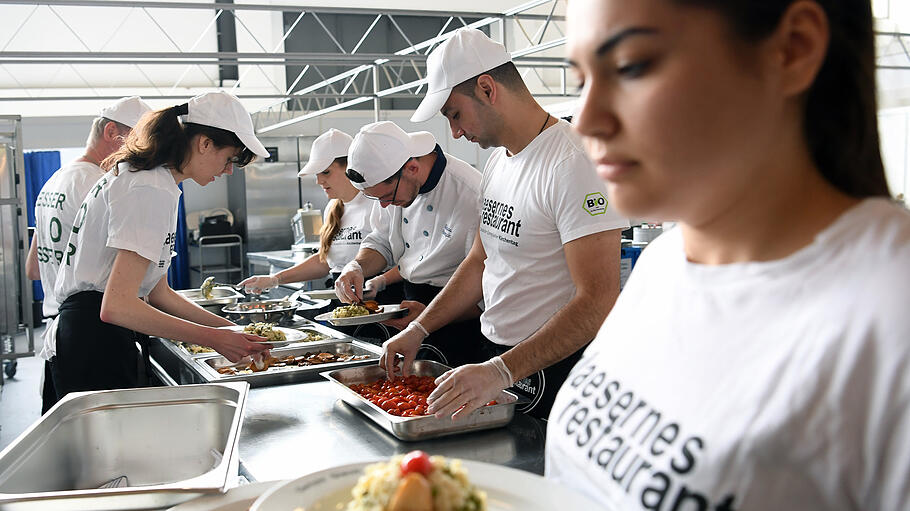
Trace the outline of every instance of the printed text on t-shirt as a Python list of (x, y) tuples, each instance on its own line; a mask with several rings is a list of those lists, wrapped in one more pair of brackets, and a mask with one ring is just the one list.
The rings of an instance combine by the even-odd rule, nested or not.
[(685, 434), (681, 425), (665, 417), (660, 411), (597, 367), (595, 357), (587, 357), (577, 364), (566, 381), (566, 386), (574, 389), (567, 404), (561, 409), (552, 411), (550, 425), (569, 437), (568, 444), (575, 446), (591, 465), (590, 470), (602, 471), (605, 481), (616, 486), (626, 494), (637, 495), (642, 509), (660, 511), (707, 510), (718, 511), (734, 511), (735, 495), (729, 494), (712, 503), (710, 497), (686, 485), (686, 478), (695, 469), (701, 455), (706, 449), (705, 440), (698, 436)]
[[(513, 219), (515, 210), (514, 206), (501, 201), (484, 198), (482, 211), (481, 226), (488, 226), (498, 232), (499, 238), (509, 242), (509, 238), (514, 238), (511, 243), (517, 245), (517, 239), (520, 235), (521, 219)], [(504, 234), (506, 239), (502, 239)]]

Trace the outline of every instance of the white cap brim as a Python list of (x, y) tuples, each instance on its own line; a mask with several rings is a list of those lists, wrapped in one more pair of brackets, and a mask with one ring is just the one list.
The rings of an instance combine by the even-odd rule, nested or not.
[(245, 146), (255, 154), (263, 158), (269, 157), (269, 154), (262, 143), (253, 135), (235, 133), (236, 135)]
[(439, 112), (448, 99), (453, 89), (452, 87), (429, 93), (425, 96), (418, 107), (410, 118), (411, 122), (423, 122), (429, 120), (438, 112)]
[(311, 159), (302, 167), (298, 173), (299, 177), (316, 174), (321, 172), (328, 168), (334, 161), (334, 159), (326, 157), (327, 158), (319, 158)]

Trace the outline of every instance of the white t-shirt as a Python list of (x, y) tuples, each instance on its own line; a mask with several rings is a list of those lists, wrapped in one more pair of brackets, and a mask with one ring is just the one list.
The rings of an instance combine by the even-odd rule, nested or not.
[(38, 262), (42, 286), (44, 291), (43, 312), (45, 316), (57, 315), (59, 303), (56, 298), (54, 289), (57, 277), (58, 269), (66, 253), (67, 244), (77, 212), (84, 198), (94, 184), (104, 175), (104, 171), (96, 164), (84, 161), (72, 161), (56, 171), (41, 189), (35, 203), (35, 233)]
[[(483, 177), (480, 235), (487, 257), (482, 281), (485, 310), (481, 317), (482, 333), (496, 344), (513, 346), (526, 339), (569, 302), (575, 293), (562, 245), (582, 237), (607, 230), (628, 228), (629, 222), (608, 205), (605, 183), (597, 177), (592, 162), (585, 155), (580, 139), (566, 122), (561, 120), (539, 135), (519, 153), (510, 157), (504, 148), (499, 148), (488, 159)], [(618, 258), (620, 253), (601, 255)]]
[(61, 303), (69, 296), (87, 290), (104, 291), (118, 250), (130, 250), (151, 262), (139, 288), (139, 296), (145, 298), (167, 272), (175, 243), (177, 210), (180, 191), (170, 171), (163, 167), (140, 171), (130, 171), (129, 165), (120, 163), (118, 176), (109, 173), (100, 179), (90, 191), (83, 202), (68, 243), (68, 249), (59, 273), (55, 291)]
[[(331, 245), (326, 255), (326, 260), (331, 272), (340, 273), (346, 264), (355, 259), (362, 242), (372, 231), (372, 226), (378, 219), (379, 215), (377, 202), (366, 198), (362, 193), (358, 193), (352, 200), (344, 204), (344, 211), (342, 215), (340, 228), (334, 237)], [(324, 222), (327, 222), (329, 213), (331, 209), (331, 205), (325, 209)]]
[(644, 251), (610, 315), (560, 391), (550, 414), (546, 446), (546, 475), (617, 510), (678, 509), (806, 511), (811, 510), (906, 510), (910, 497), (910, 214), (881, 199), (868, 199), (845, 213), (806, 247), (781, 260), (710, 266), (687, 262), (679, 228), (662, 235)]
[(477, 231), (481, 174), (469, 164), (445, 153), (447, 164), (437, 185), (427, 193), (419, 194), (409, 207), (389, 206), (383, 209), (378, 204), (379, 218), (372, 231), (363, 242), (363, 247), (373, 249), (383, 255), (389, 266), (398, 265), (403, 279), (416, 284), (429, 284), (440, 288), (446, 284), (469, 251)]

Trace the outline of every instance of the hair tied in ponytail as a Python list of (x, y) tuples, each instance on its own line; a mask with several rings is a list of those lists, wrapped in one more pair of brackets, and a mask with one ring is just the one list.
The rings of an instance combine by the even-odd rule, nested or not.
[(180, 105), (176, 105), (173, 109), (175, 114), (175, 116), (188, 115), (188, 103), (185, 103)]

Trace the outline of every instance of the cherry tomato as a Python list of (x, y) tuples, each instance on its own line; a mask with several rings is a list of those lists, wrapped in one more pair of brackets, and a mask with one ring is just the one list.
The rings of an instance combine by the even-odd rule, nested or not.
[(428, 455), (424, 451), (416, 450), (405, 455), (401, 462), (400, 466), (401, 474), (404, 475), (414, 472), (427, 476), (432, 472), (433, 466)]

